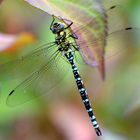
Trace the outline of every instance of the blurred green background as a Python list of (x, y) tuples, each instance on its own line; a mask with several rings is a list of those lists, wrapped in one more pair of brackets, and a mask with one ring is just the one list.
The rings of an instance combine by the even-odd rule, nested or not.
[[(120, 0), (116, 1), (110, 0), (104, 2), (106, 9), (113, 5), (118, 5), (119, 9), (112, 11), (108, 10), (110, 34), (108, 38), (107, 54), (106, 59), (106, 80), (102, 81), (100, 76), (97, 70), (77, 62), (78, 67), (89, 93), (90, 98), (93, 103), (93, 105), (97, 119), (101, 127), (103, 135), (101, 138), (97, 138), (93, 128), (90, 122), (79, 95), (73, 76), (69, 67), (68, 66), (69, 72), (63, 73), (63, 71), (59, 71), (60, 76), (65, 77), (53, 90), (52, 92), (18, 106), (14, 107), (10, 107), (6, 105), (6, 99), (9, 92), (26, 77), (9, 79), (7, 72), (6, 74), (1, 73), (0, 75), (7, 78), (9, 80), (0, 80), (0, 140), (45, 140), (64, 140), (88, 140), (98, 139), (105, 140), (140, 140), (140, 93), (140, 46), (140, 1), (138, 0)], [(41, 44), (53, 41), (54, 37), (49, 29), (50, 24), (52, 19), (49, 15), (42, 11), (33, 7), (22, 0), (4, 0), (0, 5), (0, 33), (4, 34), (8, 34), (16, 36), (22, 33), (30, 33), (30, 36), (35, 39), (31, 40), (26, 45), (26, 41), (23, 37), (23, 43), (22, 41), (18, 43), (19, 48), (17, 48), (13, 51), (1, 51), (1, 59), (0, 63), (15, 59), (32, 50)], [(122, 28), (132, 26), (136, 27), (130, 35), (122, 30)], [(21, 71), (26, 75), (27, 70), (21, 67)], [(58, 80), (58, 77), (54, 75), (52, 78)], [(9, 71), (13, 67), (9, 63)], [(63, 69), (62, 62), (60, 69)], [(10, 45), (8, 46), (12, 47), (14, 46)]]

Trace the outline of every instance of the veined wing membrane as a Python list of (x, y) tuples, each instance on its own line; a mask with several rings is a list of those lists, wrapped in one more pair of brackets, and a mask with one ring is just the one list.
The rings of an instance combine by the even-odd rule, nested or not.
[[(135, 47), (136, 47), (138, 42), (139, 44), (140, 42), (138, 39), (140, 38), (140, 29), (138, 28), (126, 27), (126, 28), (118, 30), (118, 31), (113, 32), (107, 36), (107, 46), (105, 48), (105, 55), (102, 57), (105, 57), (105, 61), (109, 61), (111, 60), (113, 56), (117, 56), (117, 55), (122, 53), (130, 48)], [(75, 55), (77, 63), (82, 64), (86, 64), (86, 61), (83, 60), (83, 57), (84, 53), (82, 56), (77, 53), (76, 51)], [(92, 42), (91, 42), (90, 46), (95, 46), (94, 49), (98, 49), (98, 47), (96, 47), (96, 43), (94, 41)], [(91, 65), (95, 67), (99, 65), (98, 64), (96, 61), (93, 61), (93, 65)], [(78, 47), (76, 43), (74, 41), (74, 45), (76, 45)], [(81, 44), (84, 42), (80, 41)], [(100, 58), (97, 59), (100, 61)]]
[(51, 57), (51, 56), (55, 51), (57, 48), (55, 43), (53, 42), (49, 43), (48, 43), (41, 46), (37, 49), (33, 50), (34, 51), (30, 53), (25, 56), (22, 57), (18, 59), (13, 60), (3, 64), (0, 64), (0, 79), (3, 80), (9, 80), (17, 78), (21, 78), (31, 74), (34, 71), (38, 69), (43, 65), (46, 63), (47, 59)]
[[(12, 90), (7, 99), (7, 104), (10, 106), (14, 106), (25, 103), (26, 102), (42, 94), (46, 94), (47, 93), (51, 94), (56, 87), (57, 87), (64, 77), (65, 73), (67, 73), (69, 68), (68, 66), (61, 56), (60, 52), (56, 51), (47, 63), (38, 70), (30, 75), (27, 79), (26, 79), (14, 89)], [(67, 66), (64, 65), (66, 64)]]
[(107, 41), (108, 39), (107, 43), (106, 52), (105, 54), (107, 55), (105, 55), (108, 61), (109, 58), (109, 61), (111, 57), (115, 55), (119, 54), (125, 51), (130, 49), (131, 48), (137, 47), (138, 44), (140, 44), (140, 42), (138, 38), (140, 38), (140, 28), (132, 27), (126, 27), (126, 28), (113, 32), (108, 36)]
[[(101, 61), (102, 61), (104, 56), (104, 54), (107, 59), (113, 56), (128, 48), (125, 46), (129, 46), (125, 43), (127, 43), (127, 38), (134, 38), (131, 40), (136, 41), (136, 38), (132, 35), (140, 34), (140, 29), (132, 26), (132, 28), (130, 24), (130, 23), (123, 20), (123, 17), (127, 15), (125, 10), (123, 9), (125, 8), (117, 3), (117, 5), (114, 5), (109, 8), (106, 10), (108, 15), (108, 21), (109, 35), (106, 35), (105, 39), (106, 39), (107, 44), (104, 51), (106, 52), (106, 54), (102, 53), (100, 48), (98, 47), (96, 47), (98, 42), (104, 42), (104, 37), (102, 36), (98, 37), (94, 37), (97, 39), (88, 42), (80, 41), (83, 39), (78, 39), (77, 43), (79, 47), (81, 53), (85, 61), (85, 63), (89, 64), (94, 67), (95, 66), (97, 66), (97, 59), (99, 63)], [(88, 21), (90, 22), (86, 25), (79, 26), (81, 27), (79, 28), (73, 28), (73, 29), (70, 33), (78, 34), (76, 33), (85, 31), (84, 32), (85, 38), (88, 34), (89, 37), (89, 30), (91, 30), (91, 29), (87, 27), (91, 27), (92, 23), (94, 26), (94, 22), (92, 21)], [(91, 59), (88, 58), (92, 55), (89, 55), (89, 48), (90, 50), (92, 46), (93, 53), (94, 52), (99, 52), (97, 53), (92, 54), (93, 59), (92, 57)], [(113, 47), (116, 43), (117, 47)], [(84, 50), (83, 52), (83, 47), (80, 46), (84, 46)], [(137, 36), (137, 40), (138, 42), (138, 38)], [(94, 58), (95, 56), (96, 58), (96, 60)], [(92, 60), (93, 61), (90, 61), (88, 60)], [(112, 46), (110, 45), (111, 43), (112, 45)], [(97, 16), (96, 18), (98, 18)], [(121, 45), (120, 43), (121, 41)]]
[(128, 27), (132, 26), (132, 27), (135, 25), (130, 25), (130, 19), (129, 19), (130, 17), (127, 10), (124, 5), (118, 4), (119, 5), (114, 5), (110, 7), (107, 11), (108, 19), (108, 24), (109, 34), (113, 32), (124, 28), (124, 27)]

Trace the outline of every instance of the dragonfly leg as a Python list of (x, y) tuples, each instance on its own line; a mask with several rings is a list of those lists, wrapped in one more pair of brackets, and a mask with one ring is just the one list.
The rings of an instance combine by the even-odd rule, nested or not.
[(73, 23), (71, 20), (60, 18), (62, 17), (58, 17), (65, 22), (65, 21), (69, 22), (68, 26), (64, 28), (66, 29), (70, 27)]
[(53, 20), (52, 21), (50, 26), (50, 30), (52, 30), (52, 26), (55, 20), (54, 15), (52, 15)]
[(72, 45), (75, 50), (75, 51), (79, 51), (80, 48), (75, 46), (76, 45)]
[(78, 36), (74, 33), (69, 36), (75, 39), (78, 39)]

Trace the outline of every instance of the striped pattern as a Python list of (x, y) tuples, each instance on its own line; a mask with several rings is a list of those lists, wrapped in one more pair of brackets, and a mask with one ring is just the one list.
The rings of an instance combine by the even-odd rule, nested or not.
[(98, 136), (102, 135), (101, 134), (101, 132), (98, 124), (96, 120), (96, 118), (93, 112), (93, 110), (91, 106), (91, 104), (88, 97), (87, 92), (84, 86), (83, 82), (81, 78), (78, 70), (75, 64), (74, 63), (74, 57), (72, 52), (68, 52), (70, 53), (66, 53), (65, 55), (68, 60), (70, 63), (72, 67), (73, 72), (77, 86), (79, 90), (80, 94), (86, 109), (88, 113), (93, 126), (94, 126), (95, 129)]

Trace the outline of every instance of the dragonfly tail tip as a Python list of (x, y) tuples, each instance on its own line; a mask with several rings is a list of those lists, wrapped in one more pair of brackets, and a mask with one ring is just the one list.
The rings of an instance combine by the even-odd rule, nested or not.
[(101, 130), (98, 128), (95, 129), (97, 135), (100, 136), (102, 135)]

